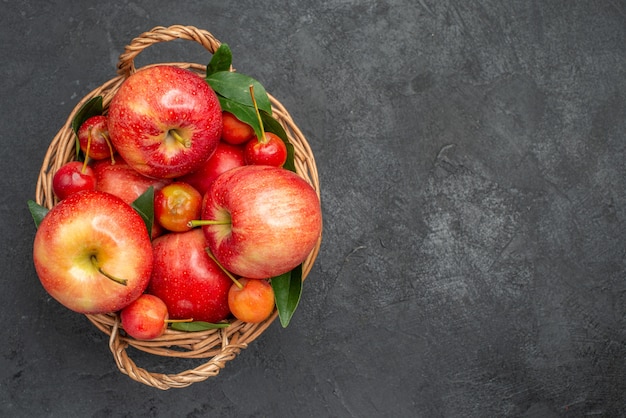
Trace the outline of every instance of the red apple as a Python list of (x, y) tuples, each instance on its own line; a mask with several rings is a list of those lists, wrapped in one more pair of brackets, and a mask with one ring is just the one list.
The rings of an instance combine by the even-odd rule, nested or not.
[(63, 200), (70, 195), (83, 190), (95, 190), (97, 182), (94, 170), (90, 166), (78, 161), (73, 161), (65, 164), (57, 170), (53, 177), (53, 191), (59, 200)]
[(159, 298), (153, 295), (147, 294), (143, 294), (130, 304), (121, 310), (120, 315), (121, 324), (126, 333), (135, 339), (144, 340), (151, 340), (160, 337), (164, 333), (167, 328), (169, 315), (166, 304)]
[(114, 165), (109, 161), (98, 161), (93, 166), (97, 184), (96, 189), (107, 192), (122, 198), (126, 203), (131, 204), (152, 185), (156, 191), (171, 183), (171, 180), (163, 179), (156, 179), (144, 176), (135, 170), (123, 160), (118, 157)]
[(172, 178), (181, 176), (195, 170), (212, 155), (220, 139), (222, 127), (222, 111), (217, 96), (206, 81), (199, 75), (189, 70), (167, 65), (158, 65), (138, 71), (125, 80), (109, 105), (109, 133), (113, 144), (119, 154), (135, 169), (146, 176), (160, 178)]
[(80, 313), (91, 314), (115, 312), (123, 308), (139, 297), (147, 287), (151, 274), (153, 257), (151, 243), (144, 222), (138, 213), (118, 197), (99, 191), (83, 191), (71, 195), (52, 208), (40, 223), (35, 236), (33, 252), (34, 264), (42, 285), (52, 297), (68, 308)]
[[(123, 158), (117, 157), (114, 164), (107, 160), (98, 161), (93, 166), (96, 179), (96, 190), (107, 192), (119, 197), (130, 205), (151, 186), (154, 187), (155, 193), (166, 185), (171, 183), (171, 180), (165, 179), (157, 179), (146, 177), (135, 170), (122, 159)], [(163, 233), (163, 229), (156, 221), (153, 225), (151, 237), (155, 238)]]
[(290, 271), (304, 261), (316, 244), (320, 236), (322, 228), (322, 217), (319, 199), (313, 187), (295, 173), (278, 167), (254, 165), (249, 165), (230, 170), (219, 176), (213, 183), (205, 195), (202, 220), (199, 224), (205, 224), (203, 228), (209, 248), (218, 261), (228, 270), (237, 275), (248, 278), (271, 278)]
[(160, 236), (153, 241), (154, 266), (149, 286), (147, 292), (156, 296), (163, 300), (167, 306), (171, 319), (187, 319), (191, 318), (196, 321), (219, 322), (229, 317), (228, 294), (232, 281), (226, 274), (206, 253), (206, 244), (204, 236), (200, 229), (196, 229), (186, 232), (173, 232)]
[(106, 115), (95, 115), (90, 117), (81, 124), (77, 134), (81, 150), (91, 159), (98, 160), (109, 158), (113, 159), (114, 150), (109, 138), (108, 127), (108, 120)]
[(245, 165), (243, 150), (243, 146), (232, 145), (224, 142), (220, 142), (217, 147), (213, 155), (196, 171), (180, 178), (179, 180), (190, 184), (204, 196), (210, 185), (220, 174), (233, 168)]

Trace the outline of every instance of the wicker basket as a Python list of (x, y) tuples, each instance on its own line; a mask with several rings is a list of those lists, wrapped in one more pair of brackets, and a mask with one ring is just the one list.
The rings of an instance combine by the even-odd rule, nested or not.
[[(125, 335), (121, 330), (120, 319), (116, 313), (86, 316), (96, 327), (109, 336), (109, 347), (120, 370), (134, 380), (163, 390), (184, 387), (217, 375), (228, 361), (232, 360), (251, 342), (261, 335), (278, 316), (275, 310), (271, 317), (258, 325), (235, 320), (226, 328), (195, 332), (185, 332), (168, 329), (162, 337), (149, 341), (136, 340)], [(102, 96), (105, 113), (112, 98), (126, 78), (136, 71), (134, 59), (144, 49), (153, 44), (179, 39), (191, 40), (200, 44), (213, 55), (221, 43), (211, 33), (194, 27), (177, 25), (168, 27), (156, 27), (132, 40), (119, 59), (117, 76), (91, 92), (78, 103), (63, 126), (51, 142), (43, 161), (36, 188), (36, 202), (51, 209), (57, 202), (52, 190), (52, 178), (56, 170), (75, 156), (75, 135), (71, 127), (71, 122), (81, 106), (93, 97)], [(319, 197), (319, 180), (313, 154), (305, 138), (294, 122), (286, 109), (273, 96), (269, 95), (274, 116), (286, 130), (289, 139), (295, 149), (294, 161), (297, 173), (314, 187)], [(129, 357), (127, 350), (130, 346), (145, 352), (160, 356), (208, 360), (199, 366), (174, 374), (153, 373), (141, 368)], [(303, 263), (302, 276), (304, 280), (310, 271), (320, 247), (320, 240)], [(166, 64), (174, 65), (204, 74), (206, 66), (198, 64), (177, 62)]]

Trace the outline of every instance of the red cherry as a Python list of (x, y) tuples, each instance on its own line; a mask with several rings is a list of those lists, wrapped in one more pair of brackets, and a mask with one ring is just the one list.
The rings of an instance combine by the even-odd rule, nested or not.
[(90, 166), (78, 161), (72, 161), (59, 168), (53, 177), (53, 191), (59, 200), (63, 200), (70, 195), (85, 190), (96, 190), (96, 180), (94, 171)]
[(165, 186), (155, 192), (154, 199), (154, 216), (158, 223), (164, 228), (170, 231), (179, 232), (184, 232), (191, 229), (187, 222), (195, 219), (199, 219), (201, 214), (202, 196), (194, 187), (189, 184), (182, 182), (175, 182)]
[(110, 157), (113, 158), (114, 151), (109, 138), (108, 125), (108, 120), (106, 116), (102, 115), (97, 115), (89, 118), (82, 123), (78, 131), (78, 139), (81, 150), (90, 158), (97, 160), (105, 159)]
[(132, 302), (127, 306), (121, 310), (120, 315), (122, 326), (128, 335), (134, 338), (142, 340), (150, 340), (160, 337), (166, 330), (169, 316), (166, 304), (162, 300), (156, 296), (148, 294), (142, 294), (139, 298)]
[(269, 282), (263, 279), (254, 279), (240, 278), (239, 282), (243, 287), (239, 287), (234, 282), (229, 290), (228, 299), (229, 307), (233, 315), (238, 319), (244, 322), (257, 323), (264, 321), (270, 316), (274, 309), (275, 303), (275, 297), (273, 289)]
[(254, 131), (252, 127), (244, 122), (241, 121), (231, 113), (223, 110), (222, 117), (223, 128), (222, 131), (222, 140), (230, 144), (237, 145), (245, 143), (254, 136)]
[(256, 137), (246, 143), (244, 150), (244, 158), (247, 165), (267, 165), (271, 166), (282, 167), (286, 161), (287, 157), (287, 148), (281, 138), (270, 132), (265, 132), (265, 142), (257, 139)]

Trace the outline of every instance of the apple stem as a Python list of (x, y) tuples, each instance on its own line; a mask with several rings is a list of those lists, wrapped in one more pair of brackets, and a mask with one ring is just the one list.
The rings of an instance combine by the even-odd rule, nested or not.
[(268, 140), (265, 134), (264, 127), (258, 106), (255, 98), (254, 91), (254, 87), (251, 83), (249, 87), (252, 102), (255, 110), (258, 121), (260, 126), (261, 134), (261, 138), (259, 138), (259, 142), (263, 144), (267, 144)]
[(212, 225), (227, 225), (231, 224), (231, 220), (192, 220), (187, 223), (188, 227), (195, 228), (193, 227)]
[(226, 269), (216, 258), (211, 252), (209, 248), (205, 248), (205, 250), (207, 254), (218, 266), (234, 283), (239, 289), (243, 289), (243, 285), (235, 278), (233, 274)]
[(175, 129), (171, 129), (168, 133), (173, 136), (175, 140), (181, 144), (186, 148), (190, 148), (191, 144), (190, 140), (187, 140), (180, 136), (180, 135)]
[(127, 280), (125, 279), (121, 279), (117, 277), (111, 275), (103, 270), (100, 266), (96, 257), (95, 256), (91, 256), (91, 261), (94, 266), (95, 266), (99, 273), (103, 275), (109, 279), (119, 284), (126, 286), (127, 284)]

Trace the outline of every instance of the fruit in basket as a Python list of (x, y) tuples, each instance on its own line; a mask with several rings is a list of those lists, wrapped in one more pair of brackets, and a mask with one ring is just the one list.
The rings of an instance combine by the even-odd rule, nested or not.
[(248, 124), (239, 120), (236, 116), (229, 112), (225, 111), (222, 114), (223, 127), (222, 134), (222, 140), (229, 144), (238, 145), (248, 142), (254, 135), (254, 129)]
[(238, 145), (233, 145), (220, 141), (213, 155), (197, 170), (178, 179), (190, 184), (204, 196), (210, 185), (220, 174), (233, 168), (245, 165), (243, 151), (243, 147)]
[(228, 305), (228, 292), (233, 282), (215, 262), (206, 253), (206, 244), (204, 236), (201, 230), (196, 229), (186, 232), (173, 232), (160, 236), (153, 241), (154, 267), (147, 293), (155, 295), (164, 301), (168, 308), (170, 319), (186, 319), (191, 318), (195, 321), (218, 322), (227, 318), (231, 314)]
[(144, 221), (132, 207), (116, 196), (98, 191), (82, 191), (69, 196), (51, 209), (40, 223), (35, 236), (33, 251), (34, 264), (42, 285), (52, 297), (68, 308), (77, 312), (94, 314), (114, 312), (123, 308), (139, 297), (147, 287), (151, 275), (153, 258), (151, 244)]
[(130, 304), (121, 310), (120, 315), (121, 324), (126, 333), (133, 338), (143, 340), (151, 340), (160, 337), (165, 331), (167, 327), (168, 314), (167, 307), (161, 299), (153, 295), (147, 294), (143, 294)]
[(195, 170), (212, 155), (221, 136), (222, 126), (222, 112), (217, 95), (203, 78), (189, 70), (167, 65), (157, 65), (140, 70), (128, 77), (120, 87), (109, 105), (109, 132), (111, 140), (118, 153), (126, 160), (129, 165), (144, 175), (157, 178), (172, 178), (181, 176)]
[(78, 161), (71, 161), (60, 167), (54, 174), (52, 184), (54, 193), (59, 200), (63, 200), (70, 195), (83, 190), (95, 190), (97, 181), (94, 170), (90, 166)]
[(97, 182), (96, 186), (97, 190), (108, 192), (122, 198), (126, 203), (131, 204), (152, 185), (156, 191), (171, 183), (171, 180), (163, 179), (156, 179), (144, 176), (135, 170), (122, 159), (118, 157), (113, 165), (109, 160), (97, 161), (93, 166)]
[(287, 149), (285, 144), (280, 137), (273, 133), (269, 132), (264, 132), (262, 139), (255, 137), (245, 144), (244, 152), (244, 156), (246, 164), (255, 165), (267, 165), (281, 167), (284, 165), (287, 159)]
[(108, 127), (108, 121), (106, 115), (94, 115), (85, 120), (80, 126), (77, 134), (80, 148), (90, 159), (99, 160), (111, 158), (113, 162), (114, 149), (109, 138)]
[(189, 221), (200, 218), (201, 213), (202, 195), (194, 187), (187, 183), (183, 182), (174, 182), (154, 192), (154, 216), (158, 223), (164, 228), (169, 231), (182, 232), (190, 230)]
[(215, 180), (205, 195), (202, 220), (192, 224), (202, 226), (210, 251), (225, 268), (236, 275), (248, 278), (270, 278), (288, 272), (303, 262), (315, 246), (321, 234), (322, 218), (319, 199), (312, 186), (296, 174), (282, 168), (268, 166), (248, 165), (227, 171)]
[(233, 283), (229, 291), (228, 298), (229, 307), (233, 315), (238, 319), (245, 322), (254, 323), (262, 322), (268, 318), (274, 310), (275, 304), (274, 292), (272, 287), (267, 280), (242, 278), (238, 280), (242, 287), (240, 287)]

